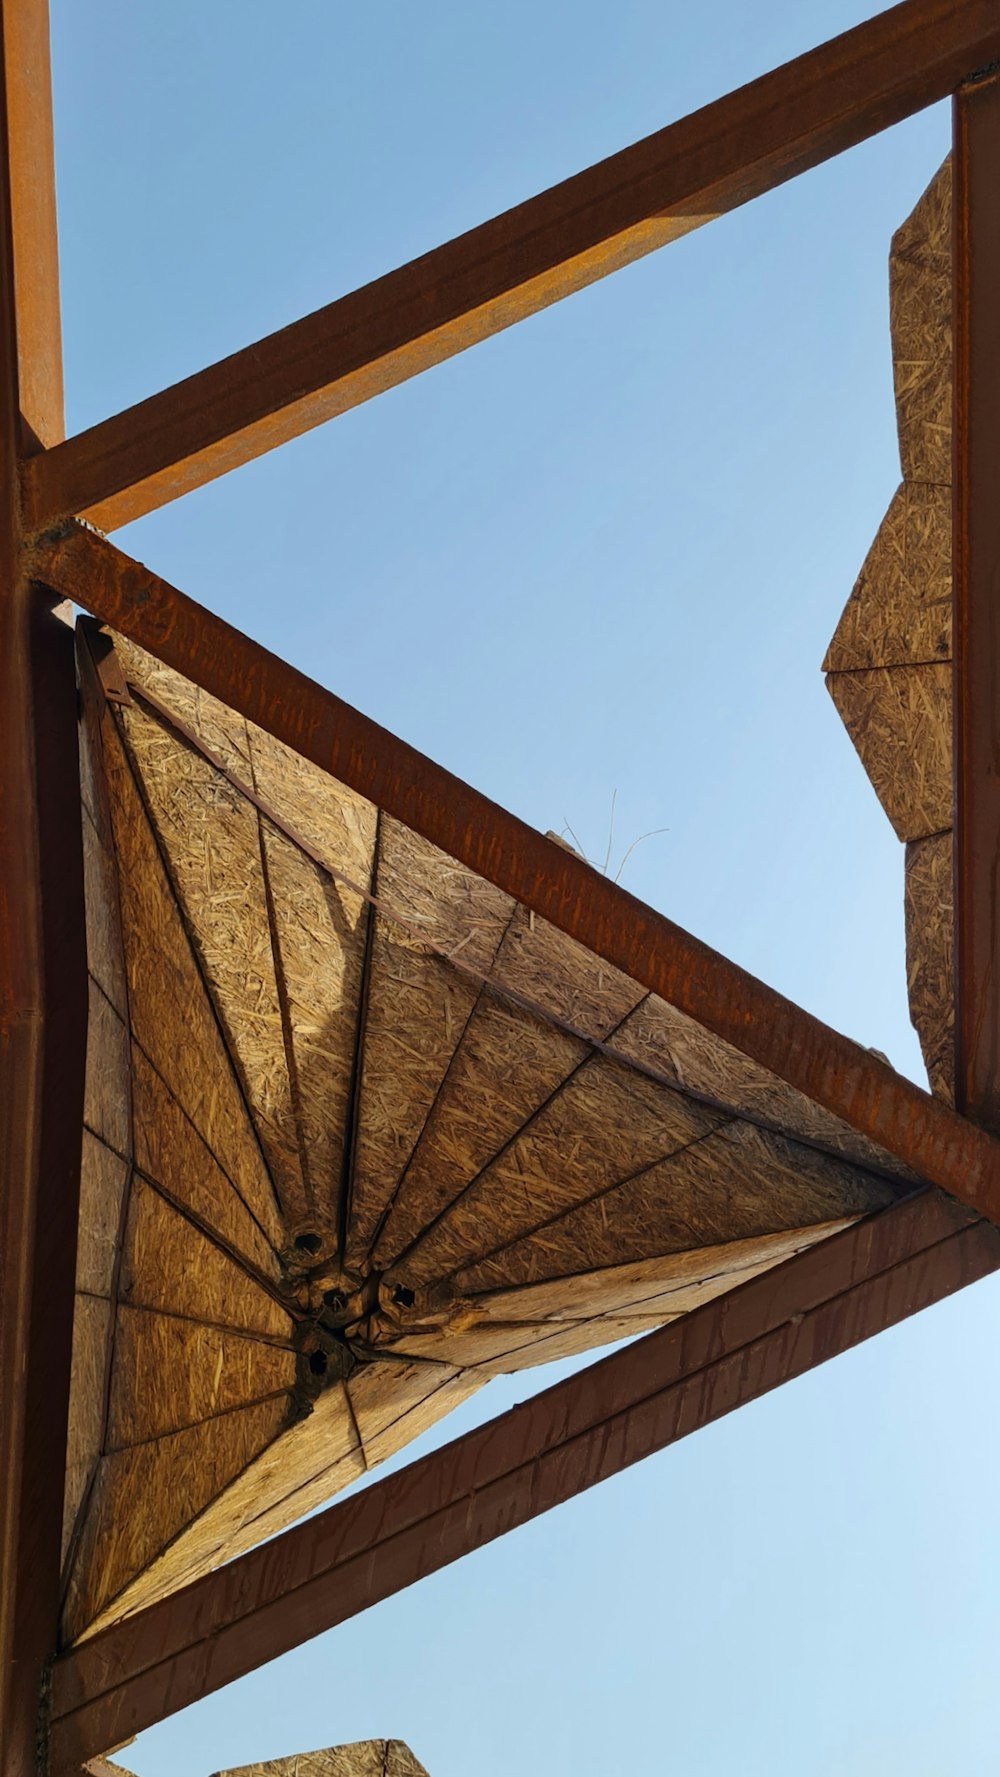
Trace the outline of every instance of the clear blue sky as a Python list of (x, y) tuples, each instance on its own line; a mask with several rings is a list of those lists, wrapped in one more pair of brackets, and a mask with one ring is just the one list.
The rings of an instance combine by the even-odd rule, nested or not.
[[(810, 1009), (922, 1078), (904, 1001), (901, 855), (828, 700), (818, 671), (827, 640), (898, 477), (888, 352), (886, 262), (889, 237), (946, 151), (949, 117), (941, 107), (119, 535), (121, 545), (541, 828), (571, 826), (601, 855), (617, 790), (616, 857), (637, 834), (666, 826), (629, 860), (626, 885)], [(696, 1777), (985, 1777), (999, 1768), (1000, 1525), (987, 1500), (1000, 1455), (994, 1373), (1000, 1285), (990, 1281), (741, 1412), (159, 1727), (124, 1757), (144, 1777), (180, 1777), (354, 1738), (401, 1736), (438, 1777), (621, 1777), (638, 1769)], [(865, 17), (860, 1), (508, 0), (507, 4), (228, 0), (52, 0), (69, 427), (75, 430), (277, 327)], [(488, 1389), (439, 1439), (552, 1378), (540, 1372)]]

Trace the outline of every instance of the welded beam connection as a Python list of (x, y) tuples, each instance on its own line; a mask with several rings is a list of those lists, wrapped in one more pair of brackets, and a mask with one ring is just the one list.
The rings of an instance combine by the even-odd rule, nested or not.
[(758, 1062), (976, 1211), (1000, 1222), (1000, 1142), (909, 1082), (876, 1056), (806, 1013), (586, 864), (200, 606), (83, 525), (71, 522), (34, 546), (26, 560), (40, 583), (78, 603), (163, 661), (616, 967)]
[(29, 461), (24, 466), (25, 524), (36, 532), (69, 515), (85, 517), (106, 531), (121, 526), (544, 308), (720, 214), (731, 210), (951, 93), (964, 78), (1000, 56), (1000, 14), (994, 0), (908, 0), (388, 275)]
[(1000, 1232), (935, 1192), (925, 1192), (830, 1239), (590, 1367), (167, 1598), (67, 1651), (54, 1670), (52, 1748), (55, 1774), (220, 1688), (307, 1640), (992, 1271), (1000, 1268)]

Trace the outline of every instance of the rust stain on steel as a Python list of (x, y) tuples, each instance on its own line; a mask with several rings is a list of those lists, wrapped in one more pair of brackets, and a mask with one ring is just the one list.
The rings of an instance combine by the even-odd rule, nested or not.
[(993, 0), (908, 0), (323, 309), (24, 463), (25, 523), (36, 530), (74, 513), (113, 529), (494, 334), (726, 211), (731, 210), (948, 94), (968, 75), (1000, 54), (1000, 18)]
[(49, 41), (48, 0), (3, 0), (2, 21), (7, 94), (8, 144), (20, 403), (25, 443), (29, 449), (52, 446), (63, 439), (63, 387)]
[(1000, 503), (996, 496), (996, 467), (1000, 454), (1000, 339), (995, 320), (1000, 297), (1000, 220), (996, 200), (1000, 170), (1000, 76), (959, 92), (954, 102), (954, 256), (955, 365), (954, 388), (954, 593), (955, 729), (956, 1095), (959, 1107), (995, 1128), (1000, 1126), (1000, 652)]
[(923, 1191), (567, 1379), (525, 1403), (135, 1616), (65, 1652), (54, 1668), (54, 1764), (57, 1771), (175, 1711), (732, 1410), (1000, 1267), (1000, 1232), (936, 1192)]
[(70, 523), (34, 545), (27, 560), (33, 576), (78, 603), (467, 866), (475, 870), (619, 969), (729, 1042), (975, 1210), (1000, 1221), (1000, 1145), (990, 1135), (907, 1081), (859, 1045), (832, 1030), (360, 713), (198, 605), (83, 525)]

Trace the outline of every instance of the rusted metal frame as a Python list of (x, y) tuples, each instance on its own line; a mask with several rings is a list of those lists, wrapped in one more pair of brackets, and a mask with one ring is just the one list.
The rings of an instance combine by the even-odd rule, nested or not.
[(1000, 55), (1000, 20), (994, 0), (909, 0), (363, 288), (31, 460), (23, 467), (27, 524), (38, 531), (67, 515), (85, 516), (106, 530), (124, 524), (574, 292), (697, 226), (752, 199), (952, 92), (961, 80)]
[(853, 1227), (573, 1376), (527, 1402), (132, 1617), (65, 1652), (54, 1669), (52, 1747), (55, 1772), (111, 1746), (740, 1406), (1000, 1267), (1000, 1231), (929, 1190)]
[(17, 456), (30, 432), (52, 443), (62, 432), (46, 11), (40, 0), (4, 0), (0, 12), (0, 1574), (0, 1762), (6, 1777), (33, 1777), (44, 1757), (43, 1683), (57, 1640), (59, 1566), (67, 1431), (87, 1018), (85, 917), (72, 631), (21, 575)]
[(83, 525), (71, 521), (31, 547), (29, 569), (44, 585), (67, 595), (246, 717), (647, 988), (661, 996), (892, 1154), (978, 1212), (1000, 1221), (1000, 1142), (900, 1076), (870, 1052), (822, 1024), (565, 850), (198, 605)]
[(1000, 1129), (1000, 327), (1000, 74), (960, 89), (954, 100), (954, 359), (953, 492), (956, 1001), (956, 1100), (962, 1111)]
[(2, 0), (2, 25), (7, 84), (7, 106), (20, 402), (22, 421), (22, 449), (33, 450), (52, 446), (64, 438), (63, 383), (49, 41), (48, 0)]
[[(56, 1645), (59, 1565), (69, 1387), (87, 1014), (85, 930), (72, 631), (21, 575), (16, 463), (20, 431), (17, 334), (5, 87), (0, 71), (0, 1572), (0, 1749), (5, 1777), (25, 1777), (37, 1767), (42, 1676)], [(0, 45), (5, 55), (28, 18), (7, 0), (0, 15)], [(15, 186), (25, 173), (19, 150), (12, 155)], [(10, 86), (17, 93), (21, 76), (16, 69)]]

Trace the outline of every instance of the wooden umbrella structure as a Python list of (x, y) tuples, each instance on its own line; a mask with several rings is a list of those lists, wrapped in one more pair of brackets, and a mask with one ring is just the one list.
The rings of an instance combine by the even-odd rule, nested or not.
[[(985, 0), (912, 0), (234, 357), (71, 439), (63, 439), (45, 0), (3, 0), (4, 113), (0, 219), (3, 470), (0, 684), (0, 1426), (3, 1430), (0, 1721), (5, 1773), (74, 1771), (152, 1722), (777, 1384), (1000, 1266), (1000, 1040), (993, 875), (1000, 823), (993, 759), (998, 664), (992, 596), (1000, 523), (991, 483), (1000, 417), (1000, 349), (992, 322), (1000, 279), (1000, 9)], [(914, 771), (889, 770), (913, 847), (942, 842), (910, 870), (916, 996), (936, 1097), (801, 1011), (122, 554), (102, 533), (373, 395), (950, 93), (956, 118), (953, 197), (941, 178), (896, 241), (894, 316), (901, 418), (914, 452), (866, 582), (888, 585), (901, 550), (920, 608), (876, 612), (856, 593), (830, 653), (842, 709), (888, 754), (880, 710), (891, 707)], [(288, 1526), (496, 1373), (639, 1332), (647, 1336), (295, 1529)], [(954, 987), (944, 946), (947, 830), (955, 833)], [(953, 476), (925, 465), (919, 440), (942, 456), (948, 390), (954, 403)], [(955, 648), (950, 665), (943, 605), (951, 522)], [(951, 709), (958, 765), (952, 798), (943, 774)], [(72, 634), (60, 605), (68, 599), (92, 614)], [(953, 364), (940, 303), (956, 320)]]

